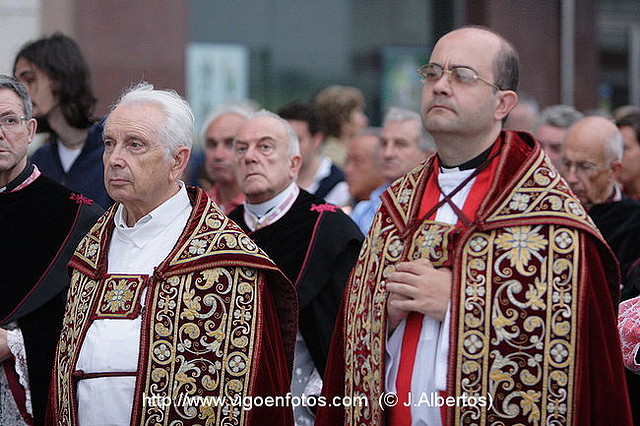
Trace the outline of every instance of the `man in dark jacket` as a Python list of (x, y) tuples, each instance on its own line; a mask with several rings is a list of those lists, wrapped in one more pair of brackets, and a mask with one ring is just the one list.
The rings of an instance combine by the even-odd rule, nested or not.
[[(296, 344), (292, 390), (294, 396), (319, 395), (333, 328), (341, 300), (342, 292), (359, 252), (363, 237), (355, 224), (337, 207), (299, 188), (296, 179), (301, 163), (298, 139), (294, 130), (287, 121), (267, 111), (257, 113), (242, 126), (234, 142), (237, 164), (238, 179), (245, 197), (245, 203), (237, 208), (229, 215), (273, 260), (296, 287), (299, 301), (299, 330)], [(303, 401), (303, 406), (295, 407), (294, 416), (297, 424), (314, 418)]]
[(24, 86), (12, 77), (0, 75), (0, 240), (0, 269), (3, 295), (0, 301), (0, 385), (0, 423), (16, 425), (27, 424), (43, 424), (49, 381), (55, 347), (60, 330), (69, 279), (66, 266), (77, 244), (103, 211), (81, 195), (73, 192), (41, 174), (37, 167), (27, 160), (27, 148), (35, 135), (36, 121), (32, 116), (31, 102)]

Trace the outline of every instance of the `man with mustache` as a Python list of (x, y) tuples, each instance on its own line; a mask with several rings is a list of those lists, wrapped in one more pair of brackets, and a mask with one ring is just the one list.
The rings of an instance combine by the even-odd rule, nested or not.
[[(268, 111), (260, 111), (252, 116), (241, 128), (234, 142), (239, 182), (245, 197), (245, 203), (229, 215), (274, 261), (295, 286), (299, 301), (299, 327), (295, 350), (295, 360), (291, 388), (292, 394), (297, 397), (320, 395), (330, 341), (344, 286), (360, 249), (363, 237), (357, 227), (340, 208), (300, 188), (295, 181), (301, 165), (299, 141), (293, 126), (286, 120)], [(313, 424), (313, 406), (298, 406), (294, 412), (296, 425)]]
[(59, 334), (69, 280), (66, 266), (77, 244), (100, 216), (102, 209), (83, 196), (73, 192), (45, 176), (27, 158), (28, 147), (35, 135), (36, 121), (32, 116), (31, 102), (26, 89), (19, 81), (0, 74), (0, 263), (2, 290), (0, 302), (0, 423), (10, 425), (43, 424), (47, 400), (49, 380), (57, 339)]
[(288, 393), (297, 324), (297, 303), (294, 289), (269, 258), (217, 208), (200, 188), (188, 188), (178, 179), (187, 167), (193, 135), (193, 116), (188, 103), (173, 91), (157, 90), (145, 82), (126, 91), (106, 119), (104, 135), (104, 185), (117, 204), (110, 208), (80, 243), (71, 261), (72, 283), (54, 364), (48, 421), (51, 425), (231, 424), (242, 425), (293, 425), (291, 407), (281, 406), (243, 407), (253, 397), (283, 397)]
[(381, 196), (382, 201), (348, 284), (332, 345), (323, 393), (332, 402), (336, 395), (365, 397), (368, 403), (321, 408), (315, 425), (421, 425), (496, 424), (631, 425), (630, 412), (613, 310), (619, 294), (619, 273), (614, 256), (588, 218), (585, 211), (529, 132), (502, 131), (502, 122), (517, 102), (518, 56), (512, 45), (494, 31), (479, 27), (462, 27), (439, 38), (428, 63), (417, 70), (423, 80), (422, 115), (425, 128), (435, 139), (438, 154), (391, 185)]

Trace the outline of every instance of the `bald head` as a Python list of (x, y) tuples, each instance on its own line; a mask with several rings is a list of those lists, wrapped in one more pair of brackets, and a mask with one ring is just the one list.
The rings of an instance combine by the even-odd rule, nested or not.
[(450, 32), (440, 39), (434, 48), (434, 52), (440, 42), (451, 43), (458, 46), (462, 43), (468, 50), (468, 55), (472, 58), (480, 52), (490, 63), (493, 73), (495, 84), (502, 89), (516, 91), (517, 89), (519, 77), (519, 58), (517, 52), (511, 43), (497, 33), (487, 28), (476, 26), (468, 26)]
[(607, 118), (596, 116), (589, 116), (580, 120), (570, 127), (565, 136), (564, 144), (568, 143), (570, 149), (577, 149), (597, 151), (601, 153), (604, 161), (610, 162), (622, 160), (623, 148), (623, 141), (622, 136), (614, 123)]
[(623, 144), (622, 136), (614, 123), (603, 117), (590, 116), (582, 119), (568, 129), (563, 142), (560, 170), (574, 193), (587, 208), (608, 200), (614, 195), (614, 190), (621, 167)]
[[(517, 95), (515, 91), (518, 79), (518, 56), (510, 44), (502, 37), (488, 29), (475, 27), (465, 27), (446, 34), (436, 44), (429, 59), (429, 67), (443, 72), (430, 73), (431, 77), (423, 79), (421, 102), (421, 109), (424, 126), (433, 137), (436, 143), (439, 156), (444, 163), (451, 166), (459, 165), (475, 157), (487, 149), (494, 143), (502, 128), (502, 121), (517, 103)], [(474, 77), (465, 79), (456, 78), (457, 73), (450, 73), (455, 69), (463, 69)]]

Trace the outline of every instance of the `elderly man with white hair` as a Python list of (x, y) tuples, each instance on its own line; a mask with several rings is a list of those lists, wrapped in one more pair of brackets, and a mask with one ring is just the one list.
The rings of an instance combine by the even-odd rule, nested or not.
[(48, 423), (58, 425), (203, 424), (292, 424), (292, 413), (289, 407), (241, 409), (238, 402), (257, 396), (283, 396), (288, 393), (296, 328), (296, 301), (294, 289), (268, 257), (216, 207), (201, 189), (188, 188), (178, 179), (187, 165), (193, 133), (193, 117), (189, 105), (173, 91), (157, 90), (144, 82), (124, 93), (106, 119), (104, 135), (104, 182), (110, 196), (117, 202), (81, 241), (71, 261), (72, 282), (54, 365)]
[[(362, 235), (355, 224), (340, 208), (300, 188), (295, 181), (302, 162), (296, 133), (288, 121), (268, 111), (260, 111), (251, 117), (239, 131), (234, 142), (239, 183), (245, 196), (245, 203), (229, 215), (274, 261), (296, 287), (299, 303), (299, 329), (295, 350), (294, 374), (292, 380), (292, 395), (319, 395), (334, 325), (341, 300), (343, 288), (356, 261), (363, 239)], [(301, 406), (294, 410), (296, 425), (313, 424), (312, 406)]]
[(381, 148), (382, 166), (381, 173), (385, 181), (383, 185), (375, 189), (370, 195), (369, 199), (359, 202), (352, 211), (351, 216), (364, 234), (368, 232), (381, 202), (380, 196), (394, 181), (402, 177), (435, 152), (436, 148), (433, 139), (423, 126), (421, 116), (413, 111), (392, 106), (385, 115), (381, 136)]
[(587, 209), (589, 214), (620, 262), (623, 283), (622, 300), (638, 295), (638, 289), (628, 279), (631, 265), (640, 257), (640, 203), (622, 194), (618, 180), (622, 166), (623, 146), (623, 137), (614, 123), (603, 117), (592, 116), (584, 118), (569, 128), (562, 144), (562, 156), (560, 160), (560, 171), (576, 196)]

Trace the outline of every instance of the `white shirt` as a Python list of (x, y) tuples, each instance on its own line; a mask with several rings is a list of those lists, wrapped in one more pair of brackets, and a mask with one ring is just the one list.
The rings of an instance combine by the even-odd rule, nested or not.
[[(132, 227), (126, 226), (126, 212), (121, 204), (118, 208), (114, 219), (115, 227), (108, 254), (108, 274), (153, 274), (153, 270), (168, 256), (184, 229), (192, 209), (184, 184), (180, 181), (180, 189), (178, 193), (141, 219)], [(76, 368), (88, 373), (107, 372), (136, 372), (137, 368), (140, 343), (141, 315), (132, 320), (124, 319), (107, 319), (95, 320), (91, 325), (83, 342)], [(77, 392), (79, 425), (85, 426), (129, 425), (134, 395), (135, 376), (109, 377), (79, 380)]]
[[(346, 181), (339, 182), (323, 197), (326, 202), (339, 206), (344, 206), (348, 204), (351, 198), (349, 191), (348, 185)], [(315, 194), (319, 187), (321, 181), (331, 174), (331, 170), (332, 162), (330, 158), (323, 156), (321, 156), (320, 164), (311, 184), (303, 189), (313, 194)]]
[(58, 143), (58, 152), (62, 167), (65, 172), (68, 172), (71, 167), (80, 154), (82, 149), (82, 147), (76, 149), (72, 149), (68, 148), (62, 143)]
[[(431, 393), (446, 390), (447, 362), (449, 346), (450, 308), (450, 303), (443, 323), (425, 315), (423, 319), (412, 377), (411, 389), (413, 402), (419, 401), (422, 393), (428, 398)], [(386, 392), (396, 392), (396, 382), (406, 321), (404, 319), (398, 326), (391, 336), (387, 336), (386, 353)], [(412, 426), (441, 426), (441, 421), (440, 407), (430, 407), (426, 404), (421, 404), (417, 407), (411, 406)], [(446, 170), (438, 174), (438, 181), (443, 194), (448, 194), (473, 173), (474, 169), (461, 171), (455, 168)], [(439, 222), (454, 225), (458, 222), (458, 217), (447, 202), (437, 210), (435, 220)], [(453, 196), (452, 201), (461, 209), (475, 181), (475, 177), (461, 190)], [(440, 200), (445, 196), (441, 194)]]

